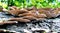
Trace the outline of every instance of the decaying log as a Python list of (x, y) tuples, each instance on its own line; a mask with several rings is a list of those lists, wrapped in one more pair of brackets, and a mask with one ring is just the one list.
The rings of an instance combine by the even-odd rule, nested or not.
[(42, 20), (46, 20), (46, 18), (38, 18), (37, 20), (44, 21)]
[(19, 23), (16, 21), (0, 21), (0, 25), (9, 24)]
[(43, 18), (48, 17), (44, 14), (40, 14), (35, 16), (37, 18)]
[(45, 13), (48, 19), (49, 18), (56, 17), (56, 14), (52, 13), (48, 11), (45, 12)]
[(21, 18), (10, 18), (9, 22), (10, 21), (14, 21), (25, 22), (30, 22), (30, 20)]
[(33, 16), (33, 13), (22, 13), (24, 14), (19, 14), (19, 16)]
[(47, 18), (58, 17), (56, 16), (60, 15), (60, 11), (59, 13), (58, 9), (51, 9), (47, 8), (45, 9), (38, 9), (39, 13), (41, 13), (46, 14)]
[(17, 9), (19, 8), (12, 6), (14, 7), (10, 7), (10, 10), (8, 10), (9, 13), (13, 15), (17, 15), (20, 14), (29, 12), (25, 9)]
[(18, 15), (20, 11), (18, 10), (9, 10), (8, 12), (13, 15)]
[(30, 12), (29, 11), (23, 8), (21, 9), (20, 10), (20, 14), (26, 13)]
[(31, 7), (30, 9), (28, 8), (22, 8), (22, 9), (15, 7), (17, 6), (13, 6), (9, 8), (11, 9), (8, 11), (8, 12), (13, 15), (20, 16), (24, 16), (22, 17), (27, 16), (32, 16), (36, 18), (46, 18), (44, 17), (48, 18), (57, 17), (59, 14), (60, 16), (60, 10), (59, 12), (60, 9), (58, 8), (55, 9), (51, 8), (42, 8), (38, 9), (35, 7)]
[(37, 18), (33, 16), (25, 16), (20, 18), (32, 20), (37, 20)]

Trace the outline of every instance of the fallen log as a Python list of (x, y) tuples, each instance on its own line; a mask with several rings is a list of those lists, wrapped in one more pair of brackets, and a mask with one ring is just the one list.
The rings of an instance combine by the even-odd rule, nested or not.
[(37, 18), (33, 16), (25, 16), (20, 18), (32, 20), (37, 20)]
[(59, 11), (56, 9), (49, 10), (48, 8), (47, 10), (45, 9), (46, 10), (42, 9), (37, 10), (40, 12), (38, 13), (45, 14), (46, 14), (47, 18), (52, 18), (53, 16), (53, 18), (58, 16), (59, 15)]
[(0, 25), (9, 24), (14, 24), (19, 22), (16, 21), (0, 21)]
[(14, 21), (25, 22), (30, 22), (30, 20), (21, 18), (10, 18), (9, 22), (10, 21)]

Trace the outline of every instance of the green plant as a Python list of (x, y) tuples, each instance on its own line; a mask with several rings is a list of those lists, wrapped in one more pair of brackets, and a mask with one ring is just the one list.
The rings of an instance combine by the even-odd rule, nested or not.
[[(57, 8), (57, 7), (60, 7), (60, 3), (59, 0), (2, 0), (0, 1), (0, 5), (4, 8), (8, 7), (8, 6), (16, 6), (21, 8), (27, 8), (27, 7), (35, 6), (36, 8)], [(5, 4), (2, 6), (3, 3)], [(5, 2), (5, 3), (4, 2)]]

